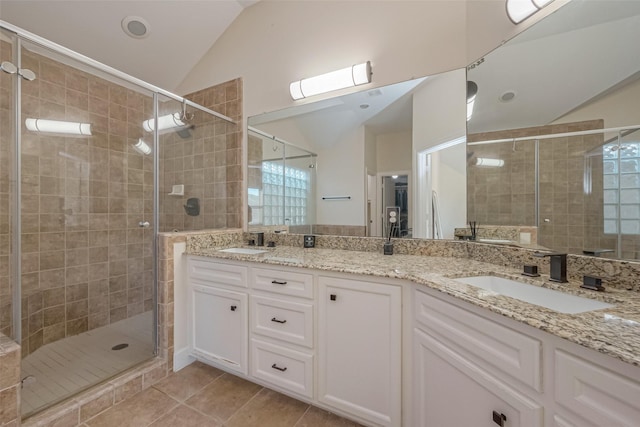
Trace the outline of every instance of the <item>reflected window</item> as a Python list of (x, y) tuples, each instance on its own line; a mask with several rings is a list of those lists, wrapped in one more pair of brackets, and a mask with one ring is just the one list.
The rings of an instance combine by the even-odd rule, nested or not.
[(251, 210), (250, 225), (300, 225), (307, 224), (308, 208), (307, 203), (311, 187), (311, 177), (309, 171), (297, 168), (285, 166), (279, 163), (264, 161), (262, 165), (262, 191), (255, 188), (248, 188), (248, 200)]
[(604, 233), (609, 234), (629, 234), (636, 235), (640, 234), (640, 142), (626, 142), (622, 144), (615, 143), (607, 144), (603, 147), (603, 195)]

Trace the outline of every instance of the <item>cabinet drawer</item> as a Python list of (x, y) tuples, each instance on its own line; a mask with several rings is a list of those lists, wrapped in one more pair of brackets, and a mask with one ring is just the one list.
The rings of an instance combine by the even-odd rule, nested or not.
[(278, 300), (264, 297), (253, 296), (251, 299), (252, 308), (251, 312), (252, 318), (251, 322), (252, 328), (252, 332), (296, 344), (311, 348), (313, 345), (313, 306), (310, 304), (304, 304)]
[(251, 272), (253, 288), (282, 294), (312, 299), (313, 297), (313, 276), (309, 274), (297, 273), (286, 271), (257, 268), (253, 268)]
[(188, 268), (189, 279), (194, 279), (204, 284), (217, 286), (220, 285), (232, 286), (248, 288), (247, 277), (247, 267), (223, 264), (199, 259), (189, 259)]
[(251, 374), (255, 377), (273, 384), (280, 387), (309, 398), (313, 398), (313, 355), (284, 348), (256, 340), (251, 340), (252, 361), (251, 368)]
[(416, 291), (415, 305), (416, 327), (426, 332), (435, 333), (440, 339), (459, 350), (466, 358), (473, 360), (478, 358), (497, 369), (531, 387), (537, 391), (542, 391), (541, 370), (541, 363), (542, 343), (538, 340), (523, 334), (453, 305), (430, 296), (420, 291)]
[(563, 406), (597, 425), (606, 426), (638, 426), (640, 418), (640, 383), (615, 373), (601, 366), (592, 363), (560, 350), (555, 351), (555, 397), (557, 402)]

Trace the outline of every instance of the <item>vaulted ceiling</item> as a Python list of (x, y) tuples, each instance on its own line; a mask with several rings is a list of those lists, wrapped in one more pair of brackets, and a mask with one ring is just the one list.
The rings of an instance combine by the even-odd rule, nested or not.
[[(170, 91), (175, 90), (189, 72), (243, 10), (258, 0), (183, 0), (144, 1), (62, 0), (0, 0), (0, 19), (138, 78)], [(148, 23), (148, 36), (139, 39), (130, 37), (123, 31), (122, 20), (129, 16), (140, 17)]]

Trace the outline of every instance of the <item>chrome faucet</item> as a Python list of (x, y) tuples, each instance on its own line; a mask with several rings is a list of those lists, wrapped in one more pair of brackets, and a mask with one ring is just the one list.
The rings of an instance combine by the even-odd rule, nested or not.
[(550, 257), (550, 280), (557, 282), (564, 283), (568, 282), (567, 277), (567, 253), (547, 253), (535, 252), (532, 256), (541, 257)]

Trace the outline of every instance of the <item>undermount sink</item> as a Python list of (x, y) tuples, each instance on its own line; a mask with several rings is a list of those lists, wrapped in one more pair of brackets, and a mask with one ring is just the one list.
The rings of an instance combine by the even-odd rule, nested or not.
[(524, 283), (496, 276), (476, 276), (472, 277), (455, 278), (454, 280), (498, 294), (517, 299), (532, 304), (544, 307), (561, 313), (574, 314), (612, 307), (613, 305), (599, 301), (568, 294), (550, 289)]
[(264, 249), (241, 248), (228, 248), (226, 249), (222, 249), (218, 252), (222, 252), (238, 254), (243, 254), (247, 255), (264, 253), (268, 251)]

